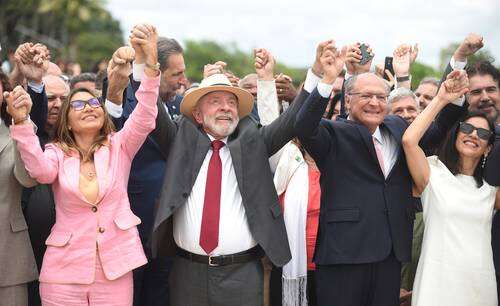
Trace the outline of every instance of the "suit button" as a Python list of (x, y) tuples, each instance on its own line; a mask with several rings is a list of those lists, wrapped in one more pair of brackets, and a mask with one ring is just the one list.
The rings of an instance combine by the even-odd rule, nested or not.
[(104, 233), (105, 231), (106, 230), (102, 227), (99, 227), (98, 232), (100, 233)]
[(95, 212), (94, 213), (98, 211), (96, 210), (98, 210), (96, 206), (92, 206), (91, 210), (93, 211), (91, 212)]
[(183, 193), (182, 195), (185, 199), (186, 197), (187, 199), (188, 195), (187, 193)]

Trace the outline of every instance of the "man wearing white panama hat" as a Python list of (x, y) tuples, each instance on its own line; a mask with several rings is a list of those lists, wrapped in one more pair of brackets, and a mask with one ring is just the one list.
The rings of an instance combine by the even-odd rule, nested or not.
[[(268, 159), (295, 136), (294, 119), (308, 93), (302, 90), (288, 111), (270, 125), (263, 127), (249, 116), (253, 106), (253, 97), (248, 91), (233, 86), (224, 74), (214, 74), (204, 79), (198, 87), (187, 92), (181, 105), (182, 116), (173, 122), (162, 108), (159, 112), (156, 129), (152, 135), (160, 146), (168, 155), (166, 174), (158, 209), (156, 214), (152, 240), (152, 251), (156, 255), (177, 253), (170, 278), (171, 290), (171, 305), (263, 305), (263, 270), (260, 258), (265, 255), (277, 266), (282, 266), (290, 260), (290, 252), (282, 214), (273, 184)], [(274, 59), (265, 49), (256, 54), (256, 70), (261, 80), (273, 80)]]

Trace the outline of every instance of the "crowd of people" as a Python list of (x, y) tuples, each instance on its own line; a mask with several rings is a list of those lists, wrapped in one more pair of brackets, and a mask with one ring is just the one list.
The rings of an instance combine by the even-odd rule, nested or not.
[(278, 72), (273, 55), (265, 48), (254, 49), (255, 73), (237, 77), (223, 61), (205, 64), (201, 84), (188, 82), (182, 47), (175, 39), (160, 36), (153, 25), (139, 23), (130, 32), (130, 45), (117, 48), (101, 74), (79, 73), (76, 64), (69, 78), (51, 60), (49, 48), (38, 42), (25, 42), (16, 48), (7, 72), (0, 71), (0, 221), (0, 304), (5, 306), (164, 305), (180, 306), (277, 305), (393, 306), (398, 305), (431, 306), (497, 306), (500, 299), (500, 214), (495, 211), (500, 208), (500, 110), (499, 70), (487, 61), (467, 62), (484, 44), (482, 36), (470, 33), (456, 49), (441, 80), (427, 76), (412, 91), (410, 69), (420, 49), (403, 43), (394, 50), (391, 67), (372, 64), (374, 53), (368, 44), (356, 43), (340, 48), (333, 39), (319, 43), (303, 83), (297, 86), (290, 77)]

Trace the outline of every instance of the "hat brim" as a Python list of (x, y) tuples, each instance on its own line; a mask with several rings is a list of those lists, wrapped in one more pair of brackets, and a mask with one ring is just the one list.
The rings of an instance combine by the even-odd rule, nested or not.
[(212, 85), (214, 86), (202, 87), (194, 88), (186, 93), (181, 103), (180, 108), (182, 114), (194, 120), (193, 114), (192, 113), (194, 108), (197, 104), (200, 99), (205, 95), (212, 92), (218, 91), (222, 91), (229, 92), (233, 94), (237, 97), (238, 101), (238, 115), (240, 119), (250, 114), (253, 108), (254, 104), (254, 99), (251, 93), (241, 88), (223, 85)]

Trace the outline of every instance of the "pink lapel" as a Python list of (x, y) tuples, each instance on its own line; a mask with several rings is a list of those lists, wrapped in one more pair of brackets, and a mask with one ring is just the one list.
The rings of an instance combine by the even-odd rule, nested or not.
[(65, 156), (64, 163), (64, 169), (65, 177), (69, 186), (68, 187), (78, 198), (85, 202), (90, 204), (85, 198), (81, 192), (79, 188), (80, 170), (80, 157), (76, 154), (69, 156)]
[(96, 169), (96, 173), (99, 186), (99, 193), (98, 197), (97, 202), (100, 202), (106, 193), (110, 183), (110, 178), (109, 167), (110, 153), (109, 146), (103, 146), (97, 150), (94, 155), (94, 164)]

